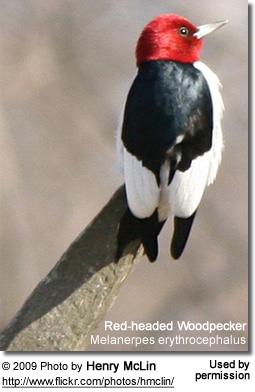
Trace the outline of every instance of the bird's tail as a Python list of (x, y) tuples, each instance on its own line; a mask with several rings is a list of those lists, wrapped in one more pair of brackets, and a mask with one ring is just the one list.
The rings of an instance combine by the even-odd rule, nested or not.
[(149, 261), (154, 262), (156, 259), (158, 255), (158, 240), (157, 238), (165, 222), (166, 221), (159, 222), (158, 216), (158, 212), (156, 209), (153, 214), (149, 217), (144, 219), (140, 219), (140, 230), (141, 240), (144, 247), (145, 252), (149, 260)]
[[(128, 208), (121, 220), (117, 238), (117, 248), (115, 260), (117, 262), (122, 255), (129, 244), (135, 241), (137, 242), (137, 250), (141, 242), (143, 245), (144, 251), (150, 261), (153, 262), (157, 259), (158, 253), (158, 240), (157, 238), (165, 222), (166, 221), (159, 222), (158, 217), (158, 213), (157, 209), (149, 218), (139, 219), (134, 216)], [(195, 211), (190, 217), (186, 218), (174, 217), (174, 232), (171, 243), (171, 254), (174, 259), (178, 259), (181, 255), (186, 245), (193, 222), (197, 211)]]
[(197, 211), (195, 211), (190, 217), (186, 218), (174, 217), (174, 233), (172, 238), (171, 247), (171, 254), (174, 259), (178, 259), (181, 255), (184, 249), (187, 242), (192, 225)]
[(142, 242), (144, 249), (145, 253), (150, 261), (153, 262), (156, 260), (158, 253), (158, 242), (157, 238), (165, 222), (159, 222), (158, 217), (158, 213), (156, 209), (150, 217), (142, 219), (139, 219), (134, 216), (129, 209), (128, 209), (122, 218), (120, 223), (117, 240), (117, 244), (116, 261), (122, 256), (126, 247), (132, 242), (138, 240), (138, 245)]

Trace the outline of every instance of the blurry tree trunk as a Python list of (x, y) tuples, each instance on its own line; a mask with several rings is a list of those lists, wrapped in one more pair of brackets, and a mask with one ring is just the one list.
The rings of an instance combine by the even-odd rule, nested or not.
[(42, 280), (9, 325), (5, 329), (0, 336), (0, 350), (15, 351), (79, 351), (85, 348), (86, 342), (115, 300), (122, 284), (132, 269), (135, 256), (139, 247), (139, 241), (131, 243), (126, 250), (126, 254), (119, 260), (115, 261), (117, 232), (120, 220), (127, 208), (124, 187), (121, 187), (94, 220), (72, 244), (49, 274)]

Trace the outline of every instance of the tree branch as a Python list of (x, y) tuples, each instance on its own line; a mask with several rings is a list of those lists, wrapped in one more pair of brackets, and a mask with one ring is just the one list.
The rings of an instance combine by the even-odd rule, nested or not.
[(134, 259), (138, 251), (140, 241), (134, 241), (125, 249), (125, 253), (116, 263), (115, 258), (117, 246), (117, 235), (119, 223), (127, 207), (124, 187), (122, 186), (113, 196), (109, 202), (91, 223), (70, 246), (52, 270), (38, 285), (11, 322), (0, 335), (0, 349), (10, 351), (76, 351), (83, 350), (90, 335), (95, 329), (115, 300), (122, 284), (132, 269)]

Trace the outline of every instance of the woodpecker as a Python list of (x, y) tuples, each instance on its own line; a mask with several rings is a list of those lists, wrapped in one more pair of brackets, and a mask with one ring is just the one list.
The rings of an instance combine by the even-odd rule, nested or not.
[(149, 261), (154, 262), (158, 255), (158, 236), (168, 217), (173, 215), (174, 227), (170, 251), (173, 258), (178, 259), (184, 250), (200, 201), (207, 186), (214, 182), (220, 164), (223, 146), (221, 123), (224, 106), (220, 91), (221, 85), (218, 78), (200, 59), (204, 36), (225, 25), (227, 20), (217, 22), (196, 27), (189, 20), (174, 14), (165, 14), (157, 17), (146, 26), (137, 42), (136, 53), (137, 74), (129, 91), (118, 131), (118, 148), (123, 164), (128, 209), (121, 221), (118, 236), (118, 246), (117, 255), (120, 256), (128, 242), (139, 238)]

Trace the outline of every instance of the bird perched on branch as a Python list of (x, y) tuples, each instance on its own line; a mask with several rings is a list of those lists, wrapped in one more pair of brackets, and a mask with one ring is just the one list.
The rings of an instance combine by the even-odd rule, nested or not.
[(214, 182), (220, 163), (223, 145), (221, 122), (223, 107), (219, 78), (199, 59), (203, 43), (203, 37), (226, 24), (226, 20), (197, 27), (183, 17), (172, 14), (166, 14), (153, 19), (143, 30), (136, 47), (136, 60), (138, 71), (128, 94), (121, 123), (118, 132), (118, 147), (123, 161), (126, 193), (129, 209), (121, 220), (118, 237), (118, 256), (120, 256), (128, 241), (140, 238), (149, 261), (155, 261), (158, 254), (158, 236), (169, 215), (174, 215), (174, 231), (171, 244), (171, 254), (174, 259), (179, 258), (184, 250), (198, 207), (206, 187)]

